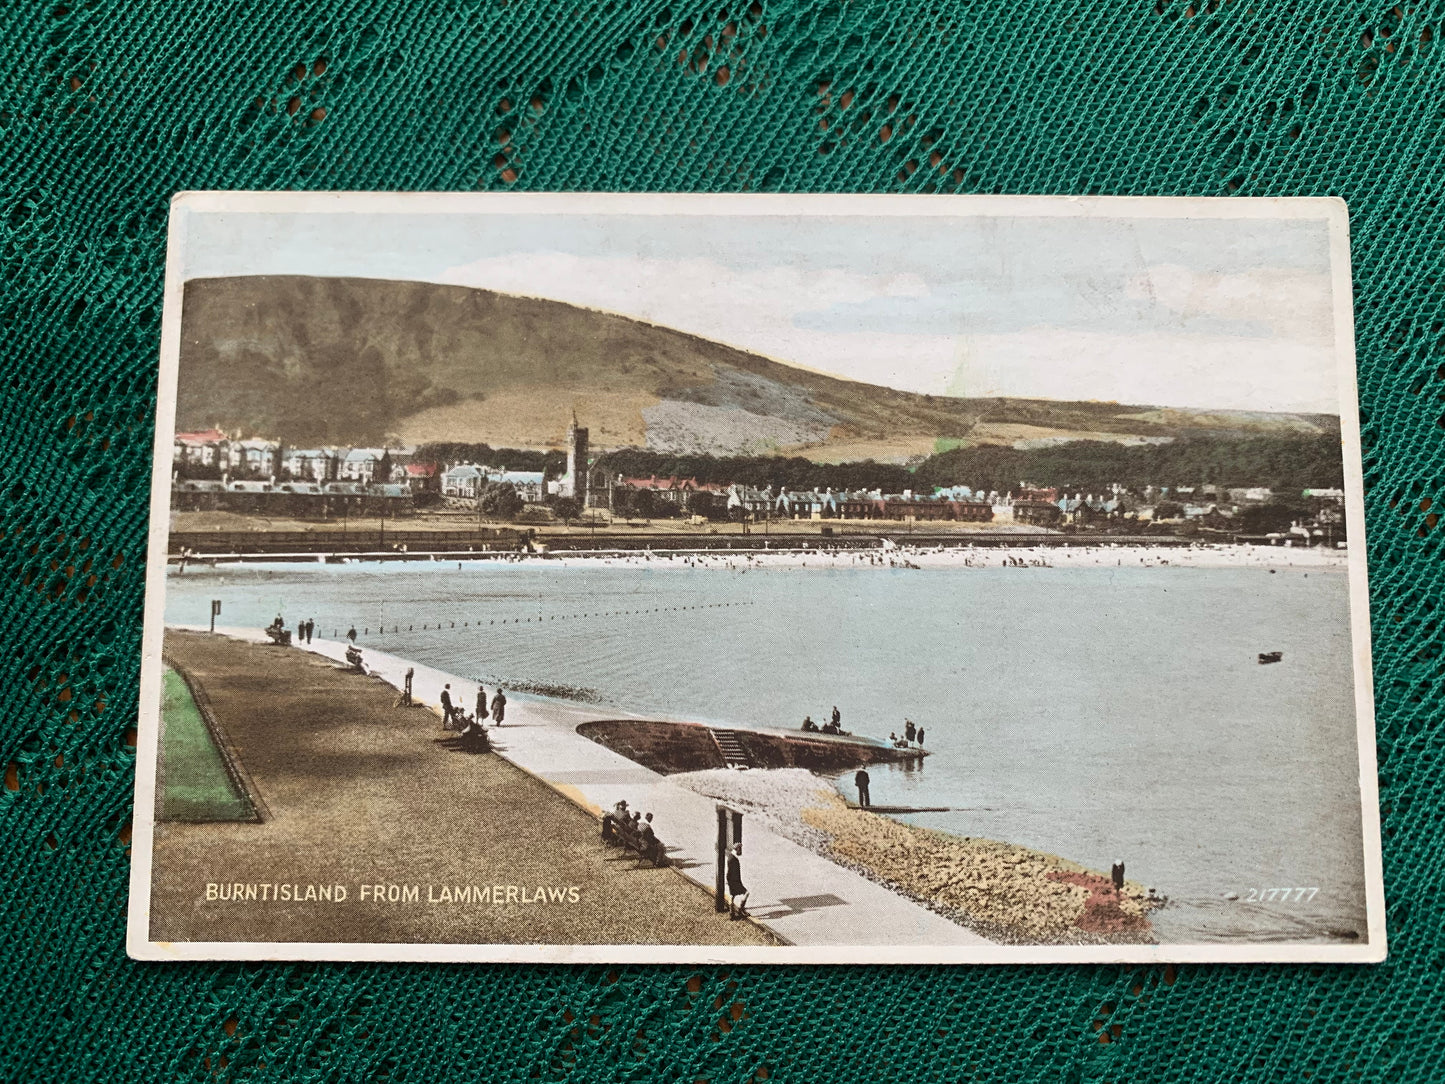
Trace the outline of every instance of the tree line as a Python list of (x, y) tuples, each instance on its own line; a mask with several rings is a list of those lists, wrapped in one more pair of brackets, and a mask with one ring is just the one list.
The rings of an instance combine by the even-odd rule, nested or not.
[[(1098, 494), (1114, 483), (1138, 491), (1149, 485), (1170, 487), (1209, 484), (1231, 487), (1264, 486), (1281, 493), (1313, 487), (1342, 487), (1343, 460), (1337, 435), (1320, 435), (1187, 437), (1163, 444), (1131, 445), (1098, 441), (1075, 441), (1035, 448), (986, 445), (953, 449), (928, 456), (912, 468), (869, 460), (829, 464), (800, 457), (691, 455), (630, 448), (601, 453), (594, 465), (615, 476), (693, 478), (700, 482), (795, 490), (877, 490), (887, 493), (961, 485), (1007, 493), (1023, 483)], [(565, 452), (491, 447), (487, 444), (432, 442), (417, 448), (416, 461), (447, 463), (472, 462), (518, 470), (545, 471), (554, 478), (566, 469)]]
[(1224, 485), (1228, 487), (1263, 486), (1279, 492), (1308, 488), (1343, 487), (1343, 460), (1338, 436), (1310, 436), (1195, 437), (1178, 439), (1170, 443), (1127, 446), (1113, 442), (1077, 441), (1036, 448), (981, 446), (955, 449), (930, 456), (914, 471), (915, 485), (922, 487), (962, 485), (1002, 492), (1017, 488), (1022, 480), (1034, 485), (1097, 493), (1115, 482), (1135, 491), (1150, 486)]
[(485, 443), (447, 442), (429, 442), (418, 446), (413, 457), (414, 462), (448, 464), (471, 463), (520, 471), (545, 471), (551, 476), (557, 476), (565, 472), (567, 459), (565, 451), (555, 450), (542, 451), (511, 448), (495, 448)]
[(801, 457), (751, 456), (716, 456), (709, 454), (677, 454), (638, 449), (621, 449), (601, 455), (596, 463), (610, 474), (620, 474), (626, 477), (666, 477), (693, 478), (700, 482), (722, 484), (736, 483), (761, 488), (769, 486), (792, 490), (814, 489), (899, 491), (916, 484), (912, 473), (904, 466), (867, 460), (837, 464), (817, 463)]

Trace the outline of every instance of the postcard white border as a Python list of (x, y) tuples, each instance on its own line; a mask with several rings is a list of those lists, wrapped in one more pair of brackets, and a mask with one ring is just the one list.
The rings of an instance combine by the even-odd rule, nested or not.
[[(127, 948), (135, 960), (296, 960), (532, 963), (750, 964), (1329, 963), (1377, 963), (1387, 956), (1376, 756), (1363, 487), (1356, 376), (1347, 206), (1338, 198), (1212, 198), (1067, 196), (497, 193), (182, 192), (171, 200), (149, 526)], [(726, 947), (695, 945), (587, 945), (247, 942), (156, 942), (149, 939), (150, 899), (170, 491), (188, 215), (219, 212), (266, 214), (296, 213), (519, 214), (797, 216), (839, 215), (946, 217), (958, 216), (1263, 219), (1314, 219), (1328, 222), (1349, 546), (1348, 559), (1368, 936), (1357, 944), (1295, 944), (1263, 943), (1066, 946), (826, 946)]]

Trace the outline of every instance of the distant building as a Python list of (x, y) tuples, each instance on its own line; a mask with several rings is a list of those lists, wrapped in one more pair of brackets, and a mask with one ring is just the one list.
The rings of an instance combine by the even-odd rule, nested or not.
[(608, 483), (608, 507), (617, 512), (648, 512), (664, 515), (724, 515), (728, 507), (728, 489), (720, 485), (699, 482), (693, 478), (666, 477), (628, 478), (617, 476)]
[(484, 473), (485, 482), (508, 484), (514, 488), (523, 501), (530, 503), (541, 503), (546, 497), (546, 480), (544, 471), (511, 471), (504, 469), (485, 468)]
[(1056, 527), (1063, 516), (1058, 502), (1054, 501), (1015, 498), (1012, 505), (1013, 518), (1016, 523), (1042, 527)]
[(378, 465), (387, 450), (383, 448), (352, 448), (340, 459), (338, 477), (342, 480), (369, 483), (373, 481), (385, 482), (391, 479), (380, 479), (375, 477)]
[(579, 500), (584, 506), (589, 503), (589, 491), (588, 446), (589, 432), (587, 428), (580, 427), (574, 410), (567, 434), (567, 462), (566, 473), (556, 482), (555, 491), (558, 496)]
[(259, 439), (230, 441), (228, 452), (229, 469), (234, 473), (245, 476), (258, 477), (269, 477), (276, 474), (280, 466), (278, 459), (280, 448), (276, 442)]
[(442, 475), (441, 488), (443, 496), (475, 500), (485, 479), (483, 468), (472, 464), (462, 464), (451, 468)]
[(781, 491), (775, 499), (774, 508), (777, 515), (797, 519), (819, 519), (836, 517), (839, 513), (839, 497), (834, 495), (831, 489), (822, 491), (814, 490)]
[(282, 458), (281, 469), (295, 479), (322, 482), (335, 480), (338, 473), (338, 455), (334, 450), (319, 448), (311, 449), (287, 449)]
[(1229, 500), (1235, 504), (1256, 504), (1270, 502), (1274, 496), (1273, 491), (1267, 487), (1249, 487), (1245, 488), (1231, 488), (1228, 492)]
[(413, 463), (407, 464), (404, 468), (406, 483), (413, 493), (430, 492), (440, 492), (442, 473), (437, 463)]
[(1021, 486), (1014, 496), (1015, 501), (1056, 503), (1060, 496), (1058, 489), (1053, 487), (1046, 488)]
[(217, 429), (213, 428), (208, 430), (175, 433), (173, 446), (175, 465), (195, 465), (225, 470), (228, 465), (229, 442), (224, 433)]
[(774, 503), (774, 497), (770, 486), (762, 489), (738, 484), (727, 486), (725, 493), (725, 507), (729, 514), (735, 513), (750, 515), (756, 518), (766, 517), (771, 513)]

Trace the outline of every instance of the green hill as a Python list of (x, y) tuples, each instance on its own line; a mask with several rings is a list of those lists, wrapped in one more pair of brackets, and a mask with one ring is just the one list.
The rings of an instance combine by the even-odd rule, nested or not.
[(183, 430), (210, 427), (276, 437), (292, 445), (448, 441), (526, 448), (559, 447), (574, 408), (597, 448), (644, 447), (677, 453), (800, 454), (822, 461), (868, 458), (901, 460), (956, 446), (1259, 432), (1318, 434), (1338, 424), (1329, 417), (1163, 410), (1147, 405), (1005, 399), (964, 399), (908, 393), (816, 373), (665, 327), (553, 301), (420, 282), (295, 276), (258, 276), (192, 280), (185, 288), (177, 424)]

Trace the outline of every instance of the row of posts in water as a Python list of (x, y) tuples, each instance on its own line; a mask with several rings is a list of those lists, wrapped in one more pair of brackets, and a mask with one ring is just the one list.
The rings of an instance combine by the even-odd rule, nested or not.
[[(750, 606), (757, 605), (753, 601), (667, 607), (645, 608), (634, 610), (602, 611), (584, 613), (517, 618), (493, 619), (487, 621), (487, 626), (529, 623), (540, 623), (546, 620), (560, 620), (653, 614)], [(459, 627), (455, 620), (447, 622), (423, 623), (421, 631), (452, 629)], [(377, 635), (385, 635), (389, 631), (382, 625), (377, 628)], [(390, 634), (399, 634), (400, 624), (394, 624), (390, 630)], [(471, 628), (471, 621), (464, 620), (460, 627)], [(335, 629), (332, 638), (340, 638), (342, 630)], [(370, 626), (363, 628), (361, 635), (370, 635)], [(417, 631), (413, 623), (407, 626), (407, 632)], [(475, 626), (484, 627), (479, 619)]]

